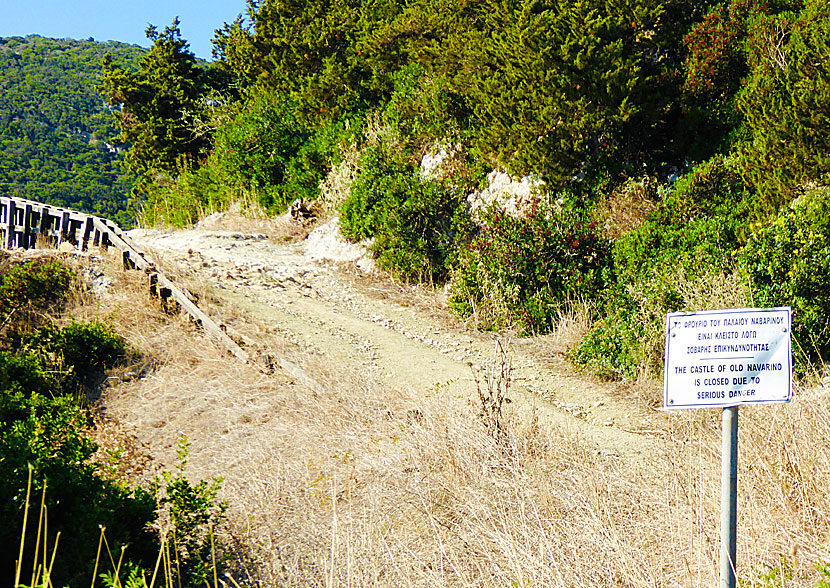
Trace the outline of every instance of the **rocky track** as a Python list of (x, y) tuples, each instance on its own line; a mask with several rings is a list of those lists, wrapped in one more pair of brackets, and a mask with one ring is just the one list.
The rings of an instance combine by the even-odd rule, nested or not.
[[(302, 242), (287, 244), (272, 242), (264, 234), (209, 230), (192, 230), (172, 232), (137, 230), (130, 233), (134, 241), (185, 276), (207, 283), (222, 302), (232, 306), (242, 314), (252, 316), (307, 352), (324, 357), (327, 363), (343, 370), (369, 370), (394, 387), (416, 393), (444, 395), (448, 402), (465, 402), (476, 397), (475, 373), (493, 360), (496, 335), (473, 332), (456, 321), (435, 302), (436, 296), (368, 276), (354, 264), (367, 265), (358, 252), (350, 251), (350, 261), (327, 261), (314, 236)], [(659, 433), (661, 417), (623, 398), (613, 389), (573, 373), (556, 350), (545, 349), (546, 339), (520, 339), (511, 344), (512, 369), (511, 406), (520, 418), (536, 416), (542, 424), (546, 422), (571, 430), (605, 454), (632, 457), (648, 456)]]

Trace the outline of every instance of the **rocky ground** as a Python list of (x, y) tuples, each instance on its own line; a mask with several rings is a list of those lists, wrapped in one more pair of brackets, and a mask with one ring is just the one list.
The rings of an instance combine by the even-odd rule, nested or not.
[[(130, 232), (134, 241), (187, 279), (204, 281), (222, 301), (264, 321), (280, 335), (342, 370), (374, 372), (397, 388), (426, 393), (439, 389), (451, 397), (469, 399), (476, 398), (476, 376), (492, 362), (497, 339), (506, 344), (507, 336), (475, 332), (453, 318), (443, 306), (442, 292), (398, 284), (378, 275), (364, 249), (339, 239), (332, 221), (320, 226), (299, 242), (281, 243), (263, 233), (200, 228), (173, 232), (138, 230)], [(510, 357), (512, 365), (511, 410), (528, 412), (569, 428), (592, 440), (600, 451), (623, 455), (641, 454), (659, 432), (660, 415), (621, 397), (620, 391), (574, 373), (563, 360), (564, 343), (554, 336), (534, 339), (510, 339)]]

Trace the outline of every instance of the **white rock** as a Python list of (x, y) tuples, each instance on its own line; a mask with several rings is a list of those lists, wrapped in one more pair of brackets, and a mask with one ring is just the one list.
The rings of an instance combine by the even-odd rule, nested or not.
[(530, 176), (526, 176), (517, 180), (505, 172), (493, 169), (488, 175), (488, 186), (481, 191), (470, 194), (467, 200), (473, 213), (480, 212), (495, 202), (501, 205), (506, 213), (516, 218), (526, 217), (530, 205), (536, 193), (543, 183), (540, 179)]
[(423, 177), (428, 179), (436, 177), (440, 175), (440, 169), (444, 162), (449, 156), (447, 149), (443, 146), (439, 146), (436, 152), (429, 152), (424, 155), (420, 163), (420, 170)]
[(339, 218), (336, 214), (332, 219), (314, 229), (308, 236), (304, 244), (306, 253), (311, 259), (319, 261), (324, 260), (339, 262), (354, 262), (363, 272), (372, 272), (375, 268), (375, 264), (367, 248), (369, 242), (357, 243), (351, 243), (345, 240), (340, 233)]

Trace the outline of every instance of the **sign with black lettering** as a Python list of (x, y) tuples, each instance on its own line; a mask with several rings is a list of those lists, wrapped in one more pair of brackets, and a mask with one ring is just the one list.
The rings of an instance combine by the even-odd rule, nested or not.
[(722, 407), (749, 404), (789, 402), (792, 392), (791, 312), (789, 307), (768, 309), (728, 309), (687, 313), (671, 313), (667, 315), (664, 384), (664, 407), (670, 409)]

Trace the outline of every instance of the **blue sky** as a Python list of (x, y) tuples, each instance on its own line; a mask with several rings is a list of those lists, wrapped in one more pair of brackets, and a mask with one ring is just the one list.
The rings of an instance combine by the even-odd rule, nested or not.
[(92, 37), (99, 41), (113, 40), (150, 46), (143, 33), (150, 22), (162, 30), (176, 15), (180, 18), (182, 35), (190, 44), (191, 50), (200, 58), (210, 59), (212, 33), (224, 23), (232, 21), (246, 6), (245, 0), (60, 0), (0, 0), (0, 37), (36, 34), (46, 37), (84, 39)]

